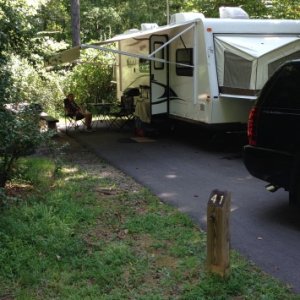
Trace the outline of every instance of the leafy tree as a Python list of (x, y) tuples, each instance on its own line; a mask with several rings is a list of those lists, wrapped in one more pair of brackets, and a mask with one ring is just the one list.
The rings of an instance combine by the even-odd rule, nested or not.
[[(36, 30), (31, 26), (35, 11), (26, 5), (25, 1), (21, 0), (0, 0), (0, 83), (0, 188), (4, 186), (6, 181), (10, 179), (15, 162), (23, 155), (34, 150), (37, 145), (41, 142), (44, 136), (40, 132), (38, 126), (38, 111), (33, 108), (25, 108), (14, 114), (11, 110), (7, 109), (7, 103), (12, 103), (11, 107), (18, 106), (19, 102), (23, 101), (19, 85), (15, 83), (16, 74), (14, 74), (14, 67), (16, 64), (16, 56), (25, 58), (32, 63), (37, 61), (35, 55), (38, 51), (38, 40), (32, 38)], [(20, 77), (24, 74), (19, 74)]]
[[(30, 24), (30, 20), (32, 16), (28, 7), (23, 0), (0, 0), (0, 15), (1, 35), (0, 52), (2, 56), (5, 51), (13, 51), (23, 55), (28, 55), (31, 51), (33, 44), (29, 41), (32, 36), (32, 28)], [(22, 8), (20, 10), (20, 4)]]
[(102, 8), (98, 7), (94, 7), (88, 11), (82, 11), (81, 25), (82, 37), (83, 42), (89, 42), (92, 40), (104, 40), (109, 38), (117, 32), (120, 32), (122, 23), (121, 18), (118, 12), (114, 8), (110, 7), (106, 7)]
[(0, 106), (7, 99), (11, 100), (9, 85), (11, 81), (10, 75), (11, 75), (9, 68), (7, 66), (8, 62), (10, 59), (10, 53), (17, 52), (21, 55), (25, 56), (29, 56), (31, 45), (29, 37), (31, 36), (31, 30), (30, 25), (27, 21), (25, 14), (26, 10), (23, 8), (24, 11), (17, 9), (21, 1), (16, 1), (0, 0)]
[(272, 2), (270, 1), (268, 12), (271, 17), (282, 19), (284, 18), (289, 19), (296, 19), (300, 18), (300, 1), (298, 0), (273, 0)]
[(59, 103), (63, 97), (63, 88), (66, 72), (49, 72), (40, 66), (40, 68), (38, 69), (29, 64), (26, 59), (13, 55), (12, 58), (13, 63), (10, 67), (12, 72), (10, 88), (15, 91), (13, 99), (21, 99), (17, 102), (39, 103), (45, 112), (58, 117), (62, 112), (61, 107)]
[(66, 42), (70, 44), (71, 42), (71, 22), (70, 7), (69, 0), (49, 0), (40, 3), (37, 8), (37, 11), (33, 23), (36, 29), (40, 35), (44, 36), (48, 36), (54, 38), (58, 41), (64, 40)]
[[(102, 40), (131, 28), (139, 28), (141, 23), (154, 22), (162, 25), (166, 25), (166, 1), (144, 0), (124, 0), (120, 1), (114, 0), (86, 0), (81, 2), (81, 37), (83, 43), (87, 43), (93, 40)], [(198, 11), (203, 13), (207, 17), (219, 17), (219, 6), (240, 6), (253, 18), (299, 18), (299, 13), (300, 0), (276, 0), (270, 1), (256, 0), (173, 0), (169, 2), (170, 10), (170, 14), (185, 11)], [(41, 31), (48, 33), (59, 41), (63, 40), (71, 44), (71, 12), (70, 0), (50, 0), (42, 2), (35, 20), (35, 26)]]

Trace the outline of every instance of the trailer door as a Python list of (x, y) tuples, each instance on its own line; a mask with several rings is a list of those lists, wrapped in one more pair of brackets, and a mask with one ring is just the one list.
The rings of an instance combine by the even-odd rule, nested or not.
[[(168, 113), (169, 111), (169, 64), (165, 62), (158, 61), (150, 61), (150, 87), (151, 115), (164, 114)], [(152, 57), (167, 61), (169, 60), (168, 45), (164, 47), (163, 46), (168, 40), (168, 35), (152, 35), (150, 38), (150, 53), (154, 52), (156, 53)], [(156, 52), (155, 51), (160, 48), (162, 49)]]

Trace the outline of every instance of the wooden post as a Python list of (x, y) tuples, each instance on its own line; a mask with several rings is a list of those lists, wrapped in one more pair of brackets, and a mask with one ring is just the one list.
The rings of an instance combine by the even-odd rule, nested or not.
[(208, 201), (207, 212), (207, 265), (208, 271), (214, 273), (218, 274), (223, 277), (229, 275), (230, 267), (230, 260), (229, 255), (230, 241), (229, 220), (230, 210), (231, 194), (225, 191), (213, 190)]

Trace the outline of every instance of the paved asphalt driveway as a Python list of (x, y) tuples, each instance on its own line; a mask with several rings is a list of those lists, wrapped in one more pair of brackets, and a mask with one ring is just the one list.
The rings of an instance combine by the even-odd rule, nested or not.
[(213, 189), (226, 190), (231, 192), (232, 212), (230, 221), (231, 239), (231, 246), (268, 273), (293, 286), (295, 292), (300, 293), (300, 219), (297, 213), (288, 207), (288, 195), (285, 191), (280, 190), (273, 194), (266, 191), (263, 182), (250, 176), (242, 162), (242, 145), (246, 142), (243, 135), (231, 134), (220, 136), (211, 140), (204, 134), (186, 128), (175, 134), (156, 137), (153, 142), (135, 142), (130, 138), (134, 135), (127, 131), (120, 132), (100, 129), (93, 133), (77, 132), (71, 135), (78, 141), (115, 166), (134, 178), (149, 189), (164, 201), (177, 207), (182, 211), (190, 215), (201, 228), (206, 229), (206, 213), (208, 198)]

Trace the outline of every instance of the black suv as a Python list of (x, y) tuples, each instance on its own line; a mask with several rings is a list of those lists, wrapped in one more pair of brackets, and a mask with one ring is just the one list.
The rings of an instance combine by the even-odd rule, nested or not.
[(271, 191), (275, 191), (279, 188), (283, 188), (289, 192), (289, 198), (290, 204), (300, 205), (300, 60), (293, 60), (282, 65), (267, 82), (261, 92), (255, 105), (250, 112), (248, 124), (248, 144), (244, 149), (244, 162), (249, 172), (254, 176), (268, 182), (267, 189)]

